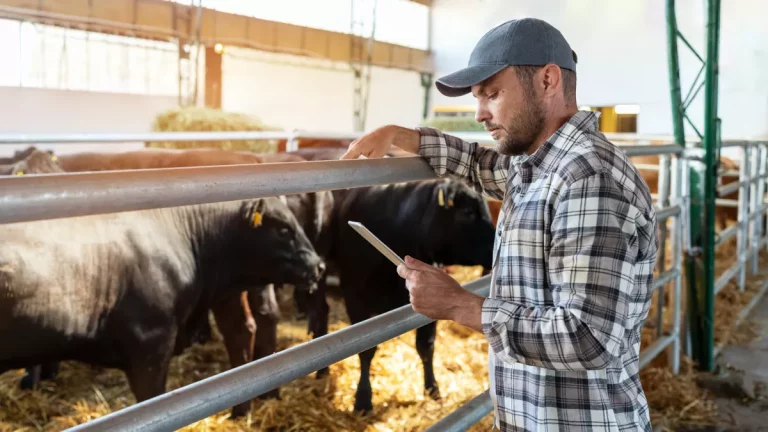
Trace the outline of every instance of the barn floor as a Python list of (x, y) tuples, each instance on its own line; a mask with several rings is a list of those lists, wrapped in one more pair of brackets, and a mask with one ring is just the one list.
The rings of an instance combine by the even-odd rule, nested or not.
[[(283, 431), (421, 431), (487, 388), (487, 344), (482, 336), (457, 324), (439, 322), (434, 365), (443, 398), (437, 402), (423, 394), (423, 376), (421, 364), (415, 349), (413, 332), (380, 345), (371, 370), (372, 378), (374, 413), (367, 418), (351, 414), (359, 371), (357, 355), (331, 366), (329, 378), (318, 380), (311, 374), (281, 388), (281, 400), (255, 401), (250, 417), (231, 420), (228, 409), (184, 428), (188, 432), (210, 431), (217, 432), (256, 430)], [(114, 370), (96, 368), (74, 362), (65, 362), (58, 377), (35, 391), (21, 391), (18, 386), (22, 371), (10, 371), (0, 376), (0, 432), (59, 431), (90, 420), (135, 403), (123, 374)], [(698, 376), (689, 360), (684, 359), (680, 376), (673, 376), (665, 364), (665, 356), (661, 356), (642, 372), (641, 378), (649, 403), (654, 424), (665, 430), (699, 429), (717, 423), (717, 409), (713, 395), (698, 385)], [(215, 341), (194, 346), (172, 360), (167, 389), (175, 389), (228, 369), (228, 360), (218, 332), (214, 332)], [(732, 339), (741, 334), (730, 327), (738, 312), (768, 279), (768, 268), (748, 281), (746, 292), (740, 293), (732, 283), (717, 298), (716, 332), (718, 340)], [(306, 330), (306, 321), (291, 319), (293, 315), (289, 292), (282, 292), (281, 297), (284, 318), (279, 327), (279, 350), (310, 340)], [(342, 301), (331, 298), (331, 332), (349, 325)], [(453, 277), (465, 283), (480, 276), (480, 268), (458, 268)], [(486, 416), (472, 431), (491, 430), (492, 416)], [(643, 344), (651, 343), (655, 331), (651, 324), (643, 332)], [(768, 299), (757, 309), (768, 314)], [(665, 330), (672, 322), (665, 312), (664, 317)], [(655, 312), (653, 307), (647, 323), (653, 323)], [(743, 365), (743, 370), (757, 369)], [(724, 260), (719, 266), (728, 266)], [(761, 360), (764, 367), (768, 360)]]
[(764, 295), (741, 327), (742, 331), (753, 333), (755, 339), (743, 343), (727, 345), (722, 350), (716, 361), (719, 370), (716, 376), (702, 380), (700, 384), (714, 395), (722, 430), (768, 431), (768, 295)]

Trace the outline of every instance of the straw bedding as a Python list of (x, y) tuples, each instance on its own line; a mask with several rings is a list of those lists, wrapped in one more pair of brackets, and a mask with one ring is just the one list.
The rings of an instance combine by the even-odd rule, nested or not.
[[(330, 367), (330, 377), (319, 380), (310, 375), (281, 388), (281, 400), (257, 401), (248, 417), (231, 421), (228, 409), (189, 426), (182, 430), (222, 432), (252, 430), (289, 431), (415, 431), (424, 429), (488, 387), (487, 368), (487, 344), (482, 336), (456, 323), (439, 322), (434, 364), (443, 400), (434, 401), (423, 393), (423, 373), (421, 363), (415, 349), (413, 332), (380, 345), (371, 369), (374, 411), (371, 416), (364, 418), (351, 413), (359, 371), (358, 358), (354, 356)], [(44, 383), (37, 391), (24, 391), (17, 389), (22, 371), (10, 371), (0, 376), (0, 432), (23, 431), (58, 431), (90, 420), (135, 403), (123, 374), (113, 370), (95, 368), (75, 362), (64, 362), (56, 381)], [(669, 430), (714, 424), (717, 420), (716, 411), (710, 397), (696, 385), (696, 373), (690, 360), (683, 358), (680, 376), (674, 376), (663, 363), (642, 370), (641, 377), (648, 400), (654, 425)], [(194, 346), (173, 360), (167, 388), (174, 389), (228, 369), (227, 357), (218, 333), (214, 331), (214, 342)], [(759, 281), (767, 274), (748, 282), (747, 293), (740, 293), (731, 285), (718, 296), (716, 327), (718, 342), (739, 333), (729, 328), (739, 310), (756, 291)], [(284, 318), (279, 327), (279, 350), (307, 341), (306, 322), (293, 320), (290, 292), (280, 292)], [(332, 332), (348, 325), (342, 301), (330, 297)], [(482, 275), (479, 267), (449, 267), (449, 271), (459, 282), (466, 282)], [(491, 414), (470, 430), (489, 431), (493, 420)], [(643, 334), (643, 347), (654, 339), (655, 330), (649, 327)], [(671, 315), (665, 314), (665, 327), (671, 326)], [(718, 267), (728, 265), (720, 261)]]

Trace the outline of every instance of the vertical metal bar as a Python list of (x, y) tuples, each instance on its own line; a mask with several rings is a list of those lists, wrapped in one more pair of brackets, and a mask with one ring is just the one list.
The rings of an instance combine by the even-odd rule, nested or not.
[(746, 276), (746, 258), (749, 245), (748, 237), (749, 225), (748, 221), (749, 205), (749, 194), (750, 190), (749, 183), (750, 175), (749, 171), (751, 159), (751, 147), (746, 145), (743, 149), (743, 155), (740, 163), (739, 176), (739, 182), (746, 182), (739, 187), (738, 198), (738, 220), (741, 224), (737, 238), (737, 264), (739, 267), (739, 288), (742, 292), (745, 288)]
[(681, 342), (681, 307), (682, 285), (682, 259), (681, 259), (683, 236), (683, 217), (684, 211), (682, 210), (684, 203), (682, 197), (682, 155), (677, 155), (674, 159), (671, 182), (672, 203), (681, 206), (681, 212), (674, 219), (673, 231), (671, 237), (671, 246), (673, 257), (672, 268), (679, 271), (673, 282), (674, 286), (673, 311), (673, 322), (671, 334), (674, 336), (674, 341), (671, 347), (670, 363), (672, 366), (672, 370), (675, 375), (679, 374)]
[[(689, 257), (692, 249), (691, 232), (691, 223), (690, 210), (691, 202), (690, 198), (691, 194), (690, 189), (690, 167), (687, 159), (682, 153), (679, 157), (682, 168), (681, 187), (681, 225), (682, 249), (680, 259), (681, 273), (683, 270), (683, 266), (686, 265), (686, 278), (688, 278), (687, 266)], [(693, 358), (693, 350), (691, 324), (690, 319), (682, 320), (681, 326), (681, 330), (685, 337), (684, 352), (687, 357)], [(691, 312), (694, 308), (688, 307), (685, 314), (686, 318), (690, 318)], [(686, 253), (684, 259), (682, 253)]]
[[(763, 176), (768, 174), (768, 143), (762, 141), (761, 145), (763, 149), (763, 152), (760, 170), (761, 175)], [(765, 211), (761, 211), (761, 215), (759, 219), (759, 225), (761, 230), (762, 236), (768, 237), (768, 226), (766, 226), (766, 215), (768, 215), (768, 209)], [(760, 196), (759, 200), (761, 207), (765, 204), (766, 184), (767, 186), (768, 179), (764, 178), (760, 178), (759, 186)], [(766, 242), (766, 249), (768, 252), (768, 242)]]
[(716, 189), (715, 185), (717, 164), (716, 157), (719, 145), (717, 130), (717, 84), (718, 50), (719, 4), (717, 0), (708, 0), (707, 39), (707, 54), (706, 59), (705, 82), (704, 146), (705, 152), (704, 207), (703, 265), (704, 269), (704, 318), (702, 322), (704, 329), (703, 343), (701, 347), (701, 357), (698, 361), (701, 368), (706, 371), (711, 371), (714, 363), (714, 297), (715, 271), (715, 237), (714, 224)]
[[(758, 247), (760, 240), (760, 229), (758, 220), (755, 216), (759, 213), (762, 204), (759, 199), (760, 193), (760, 179), (761, 171), (760, 166), (763, 156), (763, 150), (762, 145), (754, 144), (752, 162), (750, 169), (750, 200), (749, 223), (750, 229), (749, 238), (751, 242), (749, 249), (750, 252), (754, 251), (758, 252)], [(751, 257), (751, 275), (758, 273), (758, 266), (757, 253)]]
[[(660, 208), (665, 208), (669, 206), (670, 161), (669, 155), (659, 155), (659, 169), (657, 189), (657, 206)], [(669, 220), (660, 221), (659, 231), (660, 247), (657, 258), (657, 269), (659, 275), (663, 274), (666, 269), (666, 257), (668, 234), (668, 224)], [(657, 329), (657, 337), (662, 337), (664, 333), (664, 322), (665, 286), (663, 285), (657, 289), (657, 318), (656, 323)]]

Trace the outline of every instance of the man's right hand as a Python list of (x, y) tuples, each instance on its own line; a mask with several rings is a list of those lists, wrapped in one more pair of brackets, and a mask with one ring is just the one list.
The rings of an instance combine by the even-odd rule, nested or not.
[(417, 155), (420, 147), (420, 133), (416, 130), (393, 125), (388, 125), (379, 128), (369, 133), (364, 135), (351, 143), (347, 151), (340, 159), (357, 159), (360, 155), (369, 158), (383, 158), (393, 145), (407, 152)]

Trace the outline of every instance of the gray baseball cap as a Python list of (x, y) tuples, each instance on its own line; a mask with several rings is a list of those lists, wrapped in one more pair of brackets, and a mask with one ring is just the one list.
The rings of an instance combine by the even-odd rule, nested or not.
[(478, 42), (472, 52), (467, 67), (458, 71), (440, 78), (436, 82), (436, 86), (443, 95), (453, 97), (465, 95), (471, 91), (471, 86), (478, 84), (509, 66), (519, 66), (526, 65), (541, 66), (551, 63), (572, 71), (576, 71), (576, 56), (561, 32), (543, 20), (532, 18), (522, 18), (508, 21), (488, 31)]

